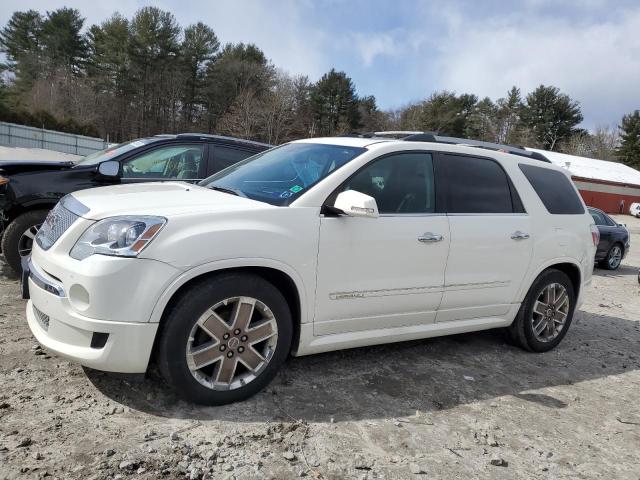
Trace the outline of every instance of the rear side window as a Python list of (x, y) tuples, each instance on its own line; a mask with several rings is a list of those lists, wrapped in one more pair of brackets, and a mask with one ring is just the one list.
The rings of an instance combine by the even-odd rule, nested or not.
[[(518, 197), (515, 203), (512, 198), (512, 186), (506, 174), (500, 165), (492, 160), (467, 156), (449, 155), (442, 155), (442, 169), (444, 173), (446, 213), (505, 213), (522, 212), (522, 207)], [(513, 196), (517, 198), (517, 193), (513, 190)]]
[(255, 154), (254, 152), (244, 150), (230, 147), (215, 145), (213, 148), (213, 158), (208, 167), (207, 175), (211, 175), (220, 171)]
[(584, 214), (584, 208), (581, 201), (567, 176), (562, 172), (546, 168), (523, 164), (520, 164), (519, 167), (538, 195), (549, 213), (566, 215), (577, 214)]

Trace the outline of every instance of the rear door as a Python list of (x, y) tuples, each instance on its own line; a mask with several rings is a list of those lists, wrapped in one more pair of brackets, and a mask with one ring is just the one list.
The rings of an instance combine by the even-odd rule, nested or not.
[(456, 154), (441, 154), (436, 158), (437, 185), (442, 189), (444, 207), (449, 219), (451, 241), (445, 275), (444, 295), (435, 321), (439, 322), (505, 315), (516, 298), (532, 255), (531, 220), (525, 211), (515, 188), (501, 165), (494, 159)]

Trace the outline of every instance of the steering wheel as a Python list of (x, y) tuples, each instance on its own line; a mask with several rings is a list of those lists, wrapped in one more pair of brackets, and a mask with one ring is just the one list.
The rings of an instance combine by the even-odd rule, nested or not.
[(396, 210), (396, 213), (401, 213), (404, 207), (410, 202), (414, 200), (415, 200), (415, 195), (411, 193), (409, 193), (404, 196)]

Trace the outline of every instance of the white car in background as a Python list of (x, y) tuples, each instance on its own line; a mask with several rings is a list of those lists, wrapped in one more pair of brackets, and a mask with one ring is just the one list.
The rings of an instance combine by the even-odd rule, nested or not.
[(637, 203), (631, 203), (629, 210), (629, 214), (636, 217), (640, 218), (640, 203), (635, 202)]
[(221, 404), (244, 399), (266, 387), (289, 355), (298, 355), (504, 327), (513, 343), (535, 353), (553, 349), (566, 334), (592, 275), (598, 231), (567, 174), (537, 155), (511, 147), (459, 140), (465, 147), (429, 134), (416, 134), (403, 139), (339, 137), (296, 141), (270, 150), (236, 164), (196, 185), (174, 182), (115, 186), (80, 191), (63, 198), (39, 231), (25, 275), (28, 324), (44, 348), (87, 366), (105, 371), (144, 373), (153, 355), (167, 383), (186, 399), (205, 404)]

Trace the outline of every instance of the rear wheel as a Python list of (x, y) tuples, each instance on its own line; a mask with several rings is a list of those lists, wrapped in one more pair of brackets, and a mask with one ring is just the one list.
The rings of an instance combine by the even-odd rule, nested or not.
[(540, 352), (549, 351), (559, 344), (566, 334), (572, 321), (576, 301), (574, 287), (568, 276), (563, 272), (554, 269), (550, 269), (543, 272), (532, 285), (513, 323), (508, 329), (510, 339), (517, 345), (529, 351)]
[(28, 256), (31, 252), (34, 240), (38, 230), (44, 221), (48, 213), (48, 210), (34, 210), (22, 214), (14, 219), (6, 229), (2, 238), (2, 250), (6, 263), (18, 274), (22, 272), (21, 261), (22, 257)]
[(614, 270), (618, 269), (621, 263), (623, 255), (623, 248), (621, 244), (615, 243), (609, 250), (606, 257), (600, 262), (600, 266), (605, 269), (610, 270)]
[(289, 354), (292, 336), (292, 319), (287, 303), (279, 290), (259, 276), (232, 273), (219, 275), (190, 287), (173, 306), (164, 320), (165, 324), (158, 344), (158, 364), (163, 377), (180, 395), (191, 401), (202, 404), (219, 405), (246, 399), (264, 388), (273, 378)]

